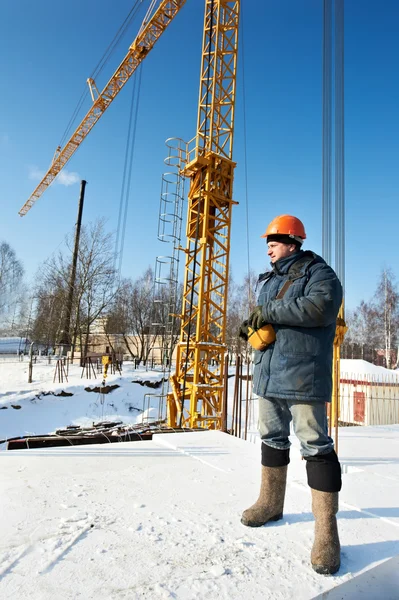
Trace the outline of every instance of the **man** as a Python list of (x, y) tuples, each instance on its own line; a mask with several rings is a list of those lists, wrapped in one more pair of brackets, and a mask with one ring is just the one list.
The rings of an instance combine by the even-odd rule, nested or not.
[(259, 281), (262, 285), (257, 306), (241, 329), (241, 336), (246, 324), (255, 331), (268, 324), (272, 325), (276, 337), (275, 341), (262, 350), (255, 350), (254, 361), (253, 392), (259, 397), (259, 425), (262, 444), (262, 475), (260, 495), (256, 503), (243, 513), (241, 521), (246, 526), (257, 527), (282, 518), (290, 447), (289, 436), (291, 419), (294, 431), (300, 441), (302, 457), (307, 461), (307, 476), (312, 495), (312, 508), (316, 523), (311, 559), (313, 569), (320, 574), (332, 574), (338, 571), (340, 564), (340, 545), (337, 528), (338, 494), (341, 488), (341, 468), (327, 429), (326, 402), (331, 402), (332, 386), (332, 357), (337, 315), (342, 301), (342, 287), (335, 273), (321, 257), (310, 251), (302, 251), (301, 247), (306, 235), (303, 224), (298, 218), (288, 215), (280, 215), (270, 223), (265, 233), (272, 270), (260, 276)]

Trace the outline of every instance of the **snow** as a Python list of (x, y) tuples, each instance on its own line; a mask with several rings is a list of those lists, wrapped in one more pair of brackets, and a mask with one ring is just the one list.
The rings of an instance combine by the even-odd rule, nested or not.
[[(240, 524), (241, 511), (254, 502), (259, 490), (260, 462), (259, 439), (252, 443), (215, 431), (155, 434), (152, 441), (0, 452), (0, 532), (0, 598), (111, 600), (161, 599), (196, 600), (220, 599), (285, 600), (376, 598), (398, 600), (399, 524), (399, 425), (372, 427), (351, 427), (339, 429), (339, 452), (344, 474), (340, 499), (339, 526), (342, 548), (342, 566), (337, 576), (325, 577), (315, 574), (308, 563), (314, 530), (310, 491), (306, 482), (305, 463), (301, 460), (297, 441), (294, 437), (283, 520), (254, 530)], [(96, 416), (95, 393), (84, 392), (84, 387), (98, 385), (98, 381), (80, 380), (80, 368), (73, 369), (69, 384), (52, 384), (54, 365), (34, 365), (34, 384), (27, 384), (26, 364), (0, 365), (0, 402), (8, 406), (17, 401), (23, 408), (0, 410), (1, 435), (13, 435), (30, 429), (42, 433)], [(122, 385), (106, 397), (111, 403), (103, 412), (135, 421), (139, 413), (127, 407), (143, 408), (143, 395), (149, 390), (131, 382), (134, 377), (154, 381), (160, 373), (135, 371), (127, 365), (122, 376), (112, 374), (106, 383)], [(45, 396), (30, 402), (41, 391), (74, 390), (72, 397)]]
[(366, 376), (370, 376), (379, 381), (399, 381), (399, 371), (390, 370), (380, 366), (375, 365), (364, 360), (358, 359), (341, 359), (340, 363), (341, 377), (352, 376), (359, 376), (363, 378)]
[[(117, 384), (121, 387), (104, 396), (104, 404), (99, 393), (85, 391), (86, 386), (92, 388), (101, 385), (102, 375), (98, 374), (98, 379), (81, 379), (82, 369), (76, 364), (69, 367), (68, 383), (53, 383), (55, 368), (55, 361), (48, 365), (48, 360), (43, 359), (33, 366), (33, 382), (28, 384), (28, 361), (11, 363), (7, 362), (0, 362), (0, 440), (13, 437), (38, 434), (46, 434), (69, 425), (91, 426), (93, 422), (109, 418), (113, 420), (121, 420), (125, 423), (136, 423), (138, 416), (143, 409), (144, 393), (157, 393), (156, 389), (145, 388), (137, 384), (132, 385), (132, 380), (158, 381), (161, 376), (159, 372), (134, 369), (131, 363), (125, 363), (122, 376), (109, 374), (106, 380), (107, 385)], [(66, 397), (58, 396), (63, 391), (74, 395)], [(12, 406), (22, 407), (16, 409)], [(156, 407), (158, 402), (154, 400)]]

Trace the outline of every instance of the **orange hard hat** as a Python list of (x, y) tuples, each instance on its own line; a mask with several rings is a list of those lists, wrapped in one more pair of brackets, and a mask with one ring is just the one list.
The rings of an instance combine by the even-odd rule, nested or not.
[(302, 222), (296, 217), (289, 215), (281, 215), (274, 218), (269, 224), (267, 228), (265, 233), (260, 237), (265, 238), (271, 235), (286, 235), (290, 236), (294, 238), (306, 239), (306, 235), (304, 226)]

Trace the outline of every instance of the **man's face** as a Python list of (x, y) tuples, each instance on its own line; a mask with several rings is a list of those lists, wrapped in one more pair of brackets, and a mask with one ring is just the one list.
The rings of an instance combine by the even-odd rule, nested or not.
[(271, 262), (274, 263), (280, 259), (286, 257), (293, 255), (296, 250), (296, 244), (286, 244), (276, 241), (272, 241), (267, 244), (268, 248), (268, 252), (267, 253), (270, 258)]

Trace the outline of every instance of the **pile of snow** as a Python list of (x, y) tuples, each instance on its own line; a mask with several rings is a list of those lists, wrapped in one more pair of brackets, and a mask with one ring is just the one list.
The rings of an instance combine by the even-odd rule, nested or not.
[(340, 363), (341, 379), (353, 379), (357, 376), (363, 379), (369, 376), (372, 380), (379, 381), (399, 381), (399, 371), (387, 369), (383, 367), (375, 365), (364, 360), (358, 359), (341, 359)]

